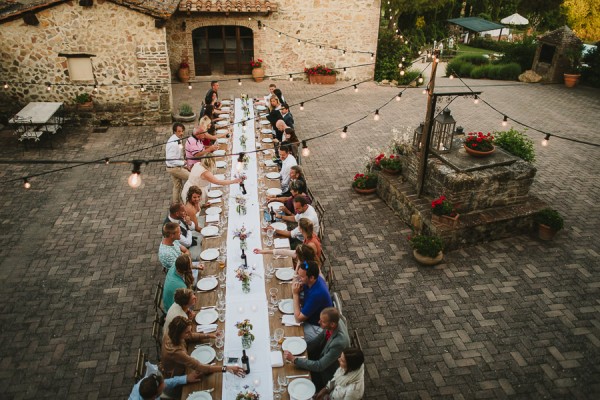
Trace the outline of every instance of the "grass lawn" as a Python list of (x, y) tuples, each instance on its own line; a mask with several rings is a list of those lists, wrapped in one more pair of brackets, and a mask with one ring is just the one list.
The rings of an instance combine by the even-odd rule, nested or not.
[(458, 55), (471, 54), (479, 54), (481, 55), (486, 54), (490, 54), (494, 53), (494, 52), (490, 50), (477, 48), (462, 44), (457, 45), (459, 46)]

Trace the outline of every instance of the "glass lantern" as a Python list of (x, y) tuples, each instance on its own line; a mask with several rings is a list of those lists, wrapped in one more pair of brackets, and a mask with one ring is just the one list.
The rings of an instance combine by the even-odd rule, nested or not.
[(451, 150), (452, 144), (456, 123), (455, 119), (451, 115), (449, 109), (444, 109), (443, 113), (435, 117), (433, 124), (431, 145), (431, 149), (439, 153), (447, 153)]
[(424, 123), (420, 123), (418, 127), (414, 130), (413, 136), (413, 140), (412, 145), (414, 149), (418, 151), (420, 149), (422, 136), (423, 135)]

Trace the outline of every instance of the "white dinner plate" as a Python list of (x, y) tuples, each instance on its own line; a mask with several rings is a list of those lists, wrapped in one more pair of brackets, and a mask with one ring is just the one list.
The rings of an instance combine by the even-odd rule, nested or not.
[(220, 118), (224, 118), (228, 119), (229, 118), (229, 114), (219, 114), (218, 117)]
[(202, 260), (209, 261), (217, 259), (219, 255), (220, 254), (218, 249), (216, 248), (211, 248), (205, 250), (201, 252), (200, 256)]
[(263, 105), (259, 105), (255, 108), (260, 111), (267, 110), (267, 107)]
[(196, 392), (190, 393), (186, 400), (212, 400), (212, 395), (205, 391), (200, 391)]
[(316, 391), (316, 387), (311, 380), (304, 378), (298, 378), (291, 381), (288, 386), (288, 392), (291, 398), (295, 400), (308, 400), (312, 398)]
[(268, 207), (274, 211), (277, 212), (280, 208), (284, 206), (284, 204), (280, 202), (275, 202), (277, 201), (269, 203)]
[(273, 167), (277, 165), (273, 160), (264, 160), (264, 162), (265, 166), (269, 167)]
[(264, 113), (259, 113), (259, 117), (264, 118), (266, 118), (268, 115), (268, 113), (266, 113), (262, 112)]
[(219, 108), (223, 111), (230, 111), (231, 109), (231, 108), (227, 106), (225, 107), (224, 107)]
[[(279, 179), (281, 176), (282, 175), (278, 172), (270, 172), (265, 175), (268, 179)], [(264, 138), (263, 140), (265, 140)]]
[(216, 278), (212, 277), (208, 277), (206, 278), (200, 279), (197, 284), (197, 288), (200, 290), (207, 291), (214, 289), (218, 284), (218, 282)]
[(271, 123), (267, 120), (261, 120), (260, 123), (260, 125), (268, 125)]
[(222, 212), (222, 208), (217, 206), (213, 206), (215, 207), (211, 207), (207, 209), (206, 210), (206, 214), (209, 215), (214, 215), (219, 214)]
[(215, 308), (210, 308), (208, 309), (202, 310), (197, 314), (195, 318), (196, 322), (200, 325), (205, 325), (214, 323), (218, 318), (218, 313)]
[(226, 138), (218, 138), (216, 141), (217, 143), (222, 144), (226, 144), (228, 143), (228, 139)]
[(279, 230), (287, 230), (287, 226), (285, 223), (281, 222), (277, 222), (270, 224), (274, 229)]
[(302, 354), (306, 350), (307, 346), (305, 340), (300, 337), (289, 337), (284, 340), (282, 345), (282, 349), (288, 351), (296, 356)]
[(218, 122), (217, 120), (216, 125), (222, 126), (230, 124), (229, 123), (229, 121), (221, 120), (219, 121)]
[(273, 133), (272, 129), (263, 128), (262, 130), (261, 128), (261, 133), (265, 134), (269, 134)]
[(222, 196), (223, 194), (223, 192), (219, 190), (212, 190), (207, 192), (207, 196), (210, 198), (217, 198)]
[(224, 104), (230, 104), (233, 102), (230, 100), (224, 99), (226, 100), (222, 100), (221, 103)]
[(267, 190), (267, 194), (270, 196), (276, 196), (282, 194), (282, 190), (279, 188), (271, 188)]
[(223, 180), (225, 179), (225, 175), (223, 174), (215, 174), (214, 177), (219, 180)]
[(264, 143), (272, 143), (273, 141), (273, 139), (271, 138), (263, 138), (262, 141)]
[(294, 314), (294, 312), (293, 299), (284, 299), (280, 301), (278, 306), (280, 311), (285, 314)]
[(206, 345), (203, 345), (196, 348), (191, 354), (192, 357), (196, 359), (203, 364), (207, 364), (211, 363), (214, 359), (216, 354), (215, 350), (210, 346)]
[(216, 167), (219, 168), (225, 168), (227, 166), (227, 162), (225, 161), (217, 161), (216, 163)]
[(201, 230), (201, 234), (205, 237), (208, 237), (217, 235), (219, 232), (219, 230), (217, 226), (212, 225), (208, 225)]
[(294, 276), (294, 269), (292, 268), (280, 268), (276, 270), (275, 275), (279, 280), (286, 281), (292, 280)]
[(226, 129), (220, 129), (215, 132), (218, 134), (226, 133), (229, 131)]
[(212, 153), (215, 156), (224, 156), (226, 153), (226, 151), (224, 150), (217, 150)]

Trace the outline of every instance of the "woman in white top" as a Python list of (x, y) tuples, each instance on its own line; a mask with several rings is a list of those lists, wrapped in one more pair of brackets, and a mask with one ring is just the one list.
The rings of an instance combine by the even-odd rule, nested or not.
[(199, 204), (205, 204), (207, 201), (207, 194), (210, 183), (222, 185), (229, 185), (242, 182), (242, 178), (239, 178), (228, 180), (217, 179), (212, 172), (215, 166), (215, 161), (213, 157), (201, 159), (201, 162), (194, 164), (190, 172), (189, 177), (182, 190), (182, 198), (187, 200), (187, 192), (191, 186), (198, 186), (202, 191), (202, 198)]
[(165, 318), (165, 321), (163, 329), (163, 335), (167, 335), (169, 325), (175, 317), (180, 316), (192, 320), (195, 318), (196, 313), (192, 309), (196, 303), (197, 297), (192, 289), (180, 288), (175, 291), (174, 298), (174, 304), (169, 309)]
[(327, 384), (315, 397), (318, 400), (358, 400), (362, 399), (364, 392), (364, 354), (359, 348), (347, 348), (341, 355), (338, 360), (340, 365), (333, 377)]

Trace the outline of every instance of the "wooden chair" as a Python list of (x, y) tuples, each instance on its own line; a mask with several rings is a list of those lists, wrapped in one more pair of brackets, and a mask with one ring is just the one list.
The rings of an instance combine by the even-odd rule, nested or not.
[(342, 304), (341, 299), (338, 293), (337, 292), (333, 292), (332, 296), (333, 306), (339, 310), (340, 315), (343, 315)]
[(310, 188), (307, 187), (307, 192), (306, 192), (308, 196), (309, 196), (312, 201), (315, 201), (316, 200), (313, 193)]
[(160, 319), (164, 322), (165, 316), (166, 318), (166, 313), (163, 307), (162, 302), (163, 292), (164, 288), (162, 283), (159, 282), (157, 285), (154, 297), (154, 306), (156, 315), (156, 319)]
[(138, 351), (137, 359), (136, 361), (134, 375), (134, 382), (137, 383), (143, 376), (144, 378), (146, 368), (145, 364), (147, 360), (147, 354), (142, 352), (142, 351), (141, 347)]
[(322, 222), (324, 219), (325, 214), (325, 210), (324, 208), (318, 200), (313, 199), (313, 203), (312, 204), (316, 211), (319, 219), (320, 224), (322, 224)]
[(152, 338), (154, 339), (156, 347), (157, 356), (157, 360), (160, 361), (160, 354), (162, 343), (162, 335), (164, 323), (164, 319), (162, 319), (162, 324), (160, 318), (158, 318), (153, 321), (152, 334)]
[(324, 226), (324, 221), (322, 220), (320, 221), (319, 230), (317, 234), (322, 244), (323, 241), (325, 227)]
[(351, 339), (351, 346), (360, 349), (362, 352), (362, 345), (359, 336), (358, 331), (355, 329), (353, 332)]
[(328, 285), (330, 291), (332, 291), (334, 287), (335, 283), (335, 276), (332, 267), (329, 267), (325, 275), (326, 281)]

